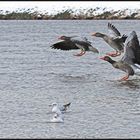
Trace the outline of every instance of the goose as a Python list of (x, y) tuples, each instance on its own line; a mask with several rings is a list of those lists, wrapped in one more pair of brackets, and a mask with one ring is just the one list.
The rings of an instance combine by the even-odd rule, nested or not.
[(124, 43), (127, 37), (127, 35), (123, 34), (125, 35), (121, 35), (121, 34), (118, 30), (113, 24), (109, 23), (108, 24), (108, 29), (110, 34), (109, 35), (98, 32), (92, 33), (91, 36), (99, 37), (101, 38), (110, 46), (116, 51), (114, 52), (107, 53), (107, 55), (112, 56), (110, 57), (115, 57), (121, 55), (122, 52), (123, 54), (124, 50)]
[(108, 56), (101, 57), (100, 59), (107, 61), (112, 64), (113, 67), (121, 70), (127, 73), (126, 74), (126, 75), (119, 80), (128, 80), (129, 76), (133, 76), (135, 73), (137, 76), (136, 70), (140, 70), (140, 66), (139, 68), (140, 62), (140, 48), (139, 41), (137, 35), (135, 31), (132, 31), (126, 40), (124, 50), (124, 54), (120, 60), (118, 61), (113, 60)]
[(61, 36), (57, 39), (63, 40), (60, 42), (58, 42), (52, 45), (51, 44), (51, 48), (56, 49), (66, 50), (64, 51), (69, 50), (74, 50), (79, 49), (82, 51), (79, 53), (74, 55), (77, 56), (81, 56), (85, 54), (87, 52), (85, 51), (90, 51), (95, 53), (99, 53), (98, 49), (96, 49), (96, 48), (92, 46), (91, 41), (90, 43), (86, 37), (85, 38), (84, 36), (82, 40), (74, 39), (73, 38), (77, 36), (70, 36), (72, 37), (66, 36)]

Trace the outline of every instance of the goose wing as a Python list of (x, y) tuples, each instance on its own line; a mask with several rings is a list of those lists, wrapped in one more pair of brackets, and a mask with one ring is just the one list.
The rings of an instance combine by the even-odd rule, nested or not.
[(111, 37), (116, 37), (121, 36), (121, 34), (118, 30), (113, 24), (109, 23), (108, 24), (108, 30)]
[(129, 36), (126, 40), (125, 46), (124, 49), (125, 49), (124, 52), (124, 57), (123, 55), (122, 60), (128, 63), (133, 65), (136, 64), (140, 64), (140, 48), (139, 41), (137, 35), (135, 31), (132, 31)]
[(50, 46), (50, 47), (54, 49), (67, 50), (80, 49), (75, 45), (76, 44), (71, 41), (60, 41), (62, 42), (58, 42)]
[(80, 49), (88, 50), (88, 46), (92, 45), (91, 44), (91, 42), (89, 42), (86, 40), (87, 41), (81, 40), (71, 39), (72, 42)]
[(86, 43), (93, 44), (85, 37), (83, 37), (83, 41), (88, 42)]
[(123, 36), (113, 38), (113, 40), (120, 43), (124, 43), (126, 40), (126, 39), (128, 36), (124, 34), (125, 35), (121, 35)]
[(93, 47), (91, 42), (87, 40), (86, 36), (85, 38), (82, 38), (85, 40), (72, 40), (78, 48), (83, 49), (86, 51), (91, 51), (95, 53), (99, 53), (98, 49), (97, 49), (94, 47)]

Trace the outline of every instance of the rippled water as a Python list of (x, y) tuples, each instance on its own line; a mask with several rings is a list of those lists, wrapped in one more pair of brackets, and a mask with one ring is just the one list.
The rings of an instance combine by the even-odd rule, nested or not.
[[(0, 29), (1, 33), (0, 38), (0, 117), (0, 137), (3, 138), (140, 138), (140, 77), (136, 76), (130, 77), (129, 81), (123, 82), (118, 81), (124, 74), (123, 72), (115, 69), (108, 63), (99, 59), (99, 57), (112, 50), (101, 38), (94, 38), (90, 36), (91, 33), (97, 31), (108, 33), (107, 26), (108, 20), (87, 20), (49, 21), (42, 21), (0, 21)], [(98, 55), (88, 51), (85, 56), (79, 57), (73, 56), (73, 54), (78, 53), (78, 50), (70, 51), (52, 50), (50, 47), (57, 39), (61, 35), (73, 35), (86, 36), (100, 52)], [(64, 123), (48, 123), (48, 122), (52, 116), (50, 113), (51, 109), (48, 105), (54, 102), (61, 104), (72, 102), (68, 112), (64, 114)], [(133, 30), (135, 30), (139, 37), (140, 33), (139, 27), (140, 21), (138, 20), (109, 20), (123, 33), (129, 34)]]

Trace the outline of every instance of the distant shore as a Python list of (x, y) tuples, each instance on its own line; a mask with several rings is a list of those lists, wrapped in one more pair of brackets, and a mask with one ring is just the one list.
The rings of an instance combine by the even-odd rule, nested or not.
[(118, 10), (116, 11), (111, 9), (109, 10), (105, 8), (101, 8), (97, 7), (95, 8), (85, 9), (81, 9), (75, 10), (75, 11), (71, 9), (67, 9), (65, 10), (59, 11), (55, 14), (50, 14), (47, 12), (43, 13), (39, 11), (32, 9), (20, 9), (15, 11), (9, 12), (11, 11), (6, 11), (0, 10), (0, 20), (114, 20), (120, 20), (125, 19), (138, 20), (140, 19), (140, 11), (139, 9), (129, 10), (131, 9), (126, 9)]

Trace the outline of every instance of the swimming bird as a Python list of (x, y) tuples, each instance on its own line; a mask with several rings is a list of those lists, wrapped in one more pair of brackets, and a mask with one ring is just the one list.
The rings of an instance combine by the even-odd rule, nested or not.
[(49, 106), (52, 106), (52, 112), (59, 114), (66, 112), (66, 110), (70, 107), (71, 103), (70, 102), (59, 107), (57, 103), (55, 102), (53, 103), (51, 103), (53, 104)]
[(108, 24), (108, 29), (110, 34), (109, 35), (98, 32), (92, 33), (91, 35), (93, 36), (102, 38), (105, 42), (115, 50), (115, 52), (108, 53), (106, 54), (112, 57), (115, 57), (121, 55), (122, 52), (124, 52), (124, 43), (127, 37), (127, 35), (123, 34), (125, 35), (121, 35), (121, 34), (118, 30), (113, 24), (109, 23)]
[(113, 67), (121, 70), (127, 73), (126, 74), (125, 76), (120, 79), (123, 80), (127, 80), (131, 74), (132, 77), (134, 74), (138, 74), (136, 72), (137, 69), (140, 70), (140, 67), (137, 65), (140, 65), (140, 48), (139, 41), (137, 35), (135, 31), (132, 31), (129, 36), (126, 40), (126, 41), (124, 49), (124, 54), (121, 59), (122, 60), (116, 61), (112, 60), (109, 56), (105, 56), (100, 58), (106, 61), (107, 61), (112, 64)]
[(95, 53), (99, 53), (98, 49), (96, 49), (96, 48), (92, 46), (91, 41), (90, 43), (86, 37), (82, 37), (84, 38), (82, 40), (74, 39), (73, 38), (77, 36), (72, 36), (70, 37), (66, 36), (62, 36), (57, 39), (63, 40), (63, 41), (55, 43), (56, 44), (51, 45), (51, 48), (56, 49), (66, 50), (64, 51), (69, 50), (74, 50), (79, 49), (82, 51), (74, 56), (81, 56), (85, 54), (87, 50), (88, 51), (91, 51)]
[(53, 118), (49, 121), (55, 123), (60, 123), (64, 122), (64, 118), (62, 114), (55, 113), (53, 117)]

